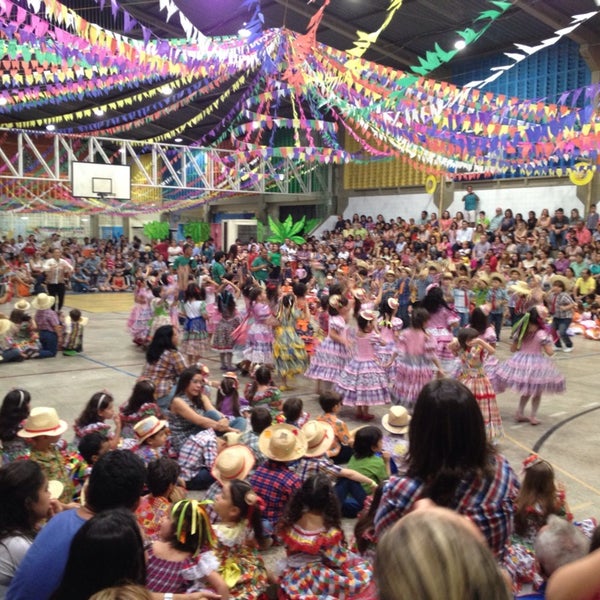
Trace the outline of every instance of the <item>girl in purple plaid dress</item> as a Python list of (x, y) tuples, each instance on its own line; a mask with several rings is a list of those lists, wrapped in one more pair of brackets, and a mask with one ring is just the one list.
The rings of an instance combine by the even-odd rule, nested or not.
[(347, 406), (355, 406), (357, 411), (355, 415), (356, 420), (369, 421), (375, 417), (369, 410), (369, 406), (391, 404), (388, 375), (386, 369), (391, 363), (391, 358), (385, 366), (376, 355), (375, 347), (381, 345), (380, 336), (374, 332), (377, 314), (374, 310), (362, 310), (357, 317), (358, 331), (356, 339), (356, 354), (345, 366), (339, 376), (336, 388), (343, 396), (343, 404)]
[(226, 598), (228, 597), (228, 587), (218, 572), (219, 562), (213, 552), (215, 540), (209, 518), (203, 506), (196, 500), (185, 499), (178, 502), (172, 507), (169, 518), (164, 520), (159, 534), (160, 540), (152, 543), (147, 550), (147, 579), (146, 586), (149, 591), (160, 593), (183, 593), (210, 589)]
[[(553, 362), (548, 358), (554, 354), (554, 342), (551, 334), (546, 330), (544, 321), (537, 307), (532, 307), (514, 327), (511, 349), (514, 354), (507, 360), (500, 364), (496, 372), (496, 377), (502, 389), (510, 388), (521, 394), (515, 418), (517, 422), (529, 422), (533, 426), (541, 424), (536, 415), (541, 401), (542, 393), (556, 394), (564, 392), (566, 388), (565, 378), (559, 371)], [(531, 412), (528, 418), (524, 413), (527, 404), (531, 398)]]
[(349, 600), (375, 598), (371, 564), (349, 550), (341, 525), (340, 507), (328, 477), (322, 473), (308, 478), (290, 500), (280, 522), (279, 533), (287, 552), (285, 567), (280, 576), (280, 597), (291, 600)]
[(346, 297), (336, 294), (329, 296), (328, 304), (329, 322), (328, 337), (320, 343), (311, 359), (310, 365), (306, 372), (305, 377), (317, 380), (317, 393), (328, 391), (337, 380), (350, 356), (351, 343), (348, 338), (348, 327), (347, 322), (350, 306)]

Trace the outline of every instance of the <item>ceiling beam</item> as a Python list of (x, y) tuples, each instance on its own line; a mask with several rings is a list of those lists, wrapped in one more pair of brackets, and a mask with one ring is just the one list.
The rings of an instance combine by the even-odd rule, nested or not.
[[(530, 4), (524, 0), (516, 0), (513, 5), (537, 20), (553, 29), (555, 31), (564, 28), (569, 25), (570, 21), (566, 21), (568, 17), (563, 13), (554, 9), (550, 6), (544, 5), (543, 11)], [(598, 39), (597, 35), (583, 24), (567, 36), (580, 45), (590, 43), (596, 43)]]
[[(357, 39), (356, 28), (344, 21), (338, 18), (325, 13), (321, 23), (322, 27), (330, 30), (353, 42)], [(370, 51), (378, 54), (394, 61), (399, 64), (407, 66), (412, 66), (418, 63), (418, 58), (415, 54), (405, 51), (391, 51), (387, 49), (379, 44), (375, 43), (370, 45)], [(307, 8), (306, 4), (297, 0), (272, 0), (277, 4), (283, 6), (287, 9), (307, 18), (307, 22), (315, 13), (314, 9)]]

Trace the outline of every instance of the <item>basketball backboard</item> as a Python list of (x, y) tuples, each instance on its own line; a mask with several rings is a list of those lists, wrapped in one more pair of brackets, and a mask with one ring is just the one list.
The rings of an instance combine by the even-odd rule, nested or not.
[(108, 198), (127, 201), (131, 199), (131, 174), (129, 165), (117, 165), (102, 163), (72, 161), (71, 168), (72, 193), (74, 197), (93, 198)]

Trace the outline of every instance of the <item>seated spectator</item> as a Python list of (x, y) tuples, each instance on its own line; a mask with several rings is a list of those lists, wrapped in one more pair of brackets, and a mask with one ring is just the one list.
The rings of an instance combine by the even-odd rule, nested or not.
[(138, 503), (145, 479), (145, 469), (142, 461), (131, 452), (124, 450), (115, 450), (106, 454), (98, 460), (91, 473), (86, 494), (86, 504), (77, 509), (67, 510), (53, 517), (37, 536), (18, 569), (9, 588), (8, 597), (12, 600), (48, 600), (60, 582), (64, 573), (72, 540), (82, 525), (97, 513), (119, 507), (134, 510)]
[(256, 406), (251, 410), (250, 417), (250, 428), (241, 434), (239, 438), (239, 443), (248, 446), (253, 453), (255, 458), (255, 465), (258, 466), (265, 462), (267, 458), (260, 450), (258, 443), (259, 437), (264, 430), (272, 424), (272, 419), (271, 414), (267, 407), (263, 406)]
[(184, 488), (177, 485), (180, 475), (180, 468), (176, 461), (163, 457), (149, 463), (147, 467), (147, 486), (150, 493), (142, 497), (135, 511), (136, 518), (145, 538), (150, 540), (158, 539), (162, 520), (168, 515), (174, 502), (183, 499), (186, 493)]
[[(589, 552), (590, 542), (581, 530), (571, 523), (554, 515), (549, 515), (546, 525), (539, 531), (534, 544), (535, 559), (539, 567), (539, 571), (544, 581), (536, 594), (525, 596), (529, 600), (543, 599), (546, 582), (559, 568), (583, 558)], [(581, 596), (571, 596), (571, 598), (581, 598)]]
[(375, 574), (380, 600), (460, 600), (482, 598), (489, 600), (509, 600), (513, 597), (481, 533), (472, 522), (445, 508), (432, 507), (424, 510), (417, 510), (403, 517), (381, 537), (376, 549)]
[(265, 534), (271, 535), (280, 518), (287, 503), (293, 494), (302, 484), (300, 477), (289, 468), (289, 464), (298, 460), (306, 453), (307, 441), (302, 432), (296, 427), (285, 424), (274, 424), (263, 431), (259, 439), (259, 449), (267, 457), (267, 461), (258, 467), (251, 477), (250, 482), (254, 490), (265, 502), (263, 513), (265, 521)]

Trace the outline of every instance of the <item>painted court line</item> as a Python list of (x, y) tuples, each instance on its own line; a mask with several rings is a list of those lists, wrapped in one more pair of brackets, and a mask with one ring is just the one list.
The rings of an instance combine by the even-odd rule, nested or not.
[(116, 371), (127, 375), (136, 378), (140, 377), (138, 374), (134, 374), (117, 367), (89, 357), (84, 355), (79, 355), (80, 358), (87, 360), (91, 362)]
[[(600, 490), (580, 479), (576, 476), (557, 465), (554, 461), (552, 463), (553, 468), (578, 484), (599, 496), (600, 496)], [(528, 454), (535, 453), (533, 449), (530, 448), (508, 435), (505, 435), (505, 439), (506, 439), (513, 443), (513, 444), (527, 452)]]

